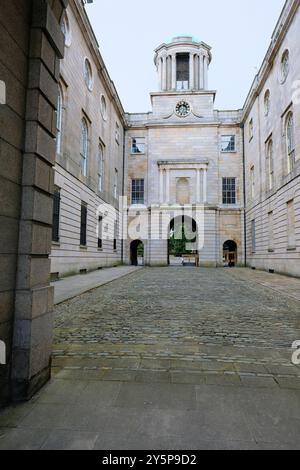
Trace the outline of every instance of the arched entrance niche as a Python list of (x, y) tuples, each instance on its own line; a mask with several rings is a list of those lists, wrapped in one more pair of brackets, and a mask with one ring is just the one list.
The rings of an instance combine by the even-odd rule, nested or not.
[(199, 256), (197, 248), (198, 230), (196, 221), (192, 218), (188, 216), (178, 216), (171, 220), (169, 229), (168, 252), (168, 264), (171, 266), (199, 266)]
[(229, 240), (224, 243), (223, 248), (223, 258), (224, 266), (229, 267), (233, 267), (237, 265), (237, 245), (235, 241)]
[(131, 265), (136, 266), (140, 266), (144, 265), (144, 245), (142, 241), (140, 240), (135, 240), (131, 242), (130, 247), (130, 259)]

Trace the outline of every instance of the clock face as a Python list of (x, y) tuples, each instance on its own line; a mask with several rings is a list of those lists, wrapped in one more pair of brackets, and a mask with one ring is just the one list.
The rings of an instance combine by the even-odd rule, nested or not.
[(190, 104), (185, 101), (180, 101), (176, 106), (176, 114), (180, 117), (185, 117), (190, 113), (191, 109)]

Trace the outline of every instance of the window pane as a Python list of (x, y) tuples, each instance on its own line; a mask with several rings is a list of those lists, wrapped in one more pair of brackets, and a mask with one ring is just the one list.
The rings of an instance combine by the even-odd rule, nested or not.
[(145, 138), (141, 137), (142, 138), (133, 138), (132, 141), (132, 147), (131, 152), (136, 154), (141, 153), (145, 153)]
[(60, 193), (59, 189), (54, 191), (53, 202), (53, 220), (52, 237), (52, 241), (55, 242), (59, 242), (60, 237), (59, 236), (59, 231), (60, 211), (60, 203), (61, 199), (60, 197)]
[(82, 246), (86, 246), (87, 244), (87, 206), (84, 204), (82, 204), (81, 207), (81, 218), (80, 237), (80, 245)]
[(235, 137), (234, 135), (230, 135), (228, 136), (222, 136), (221, 139), (221, 151), (224, 152), (234, 152), (235, 150)]
[(144, 204), (144, 181), (143, 179), (140, 179), (136, 180), (132, 180), (132, 204)]
[(236, 179), (234, 178), (223, 178), (223, 204), (230, 205), (236, 204)]

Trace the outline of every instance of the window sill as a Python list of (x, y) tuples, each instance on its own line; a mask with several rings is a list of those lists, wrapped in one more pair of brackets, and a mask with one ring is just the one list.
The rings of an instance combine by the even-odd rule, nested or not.
[(145, 156), (146, 154), (146, 152), (130, 152), (130, 155), (133, 156)]
[(221, 154), (237, 154), (238, 153), (237, 150), (231, 151), (226, 151), (228, 150), (225, 151), (221, 150)]
[(52, 241), (52, 246), (55, 247), (60, 247), (61, 246), (60, 242), (58, 242)]
[(288, 247), (287, 250), (289, 252), (294, 252), (298, 249), (295, 247)]
[(87, 250), (88, 248), (88, 247), (84, 245), (80, 245), (80, 250)]

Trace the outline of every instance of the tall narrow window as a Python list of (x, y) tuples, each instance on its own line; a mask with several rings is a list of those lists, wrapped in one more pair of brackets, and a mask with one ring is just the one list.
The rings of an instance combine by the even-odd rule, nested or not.
[(236, 204), (236, 178), (223, 178), (222, 193), (223, 191), (223, 204), (228, 205), (232, 205)]
[(80, 234), (80, 245), (84, 247), (87, 245), (87, 214), (88, 210), (87, 205), (86, 203), (82, 203), (81, 206), (81, 215)]
[(119, 170), (115, 169), (114, 180), (114, 198), (117, 199), (118, 195), (118, 171)]
[(253, 139), (254, 135), (254, 126), (253, 119), (251, 119), (249, 123), (249, 141), (251, 141)]
[(120, 144), (120, 127), (118, 123), (116, 123), (115, 135), (115, 139), (118, 145)]
[(61, 202), (60, 189), (56, 188), (54, 191), (53, 200), (53, 218), (52, 237), (52, 241), (58, 243), (60, 239), (60, 204)]
[(274, 172), (273, 153), (273, 143), (272, 139), (267, 143), (266, 158), (266, 162), (267, 182), (267, 189), (269, 190), (273, 189), (274, 183)]
[(98, 188), (99, 192), (102, 192), (104, 188), (104, 149), (102, 144), (100, 142), (98, 150)]
[(62, 137), (62, 130), (63, 110), (63, 100), (62, 91), (59, 85), (59, 91), (57, 103), (56, 120), (56, 153), (59, 154), (61, 153)]
[(115, 221), (114, 226), (114, 234), (113, 249), (115, 251), (117, 251), (117, 229), (118, 229), (117, 225), (117, 221)]
[(135, 205), (140, 204), (144, 204), (144, 179), (135, 179), (133, 180), (132, 181), (132, 204)]
[(295, 150), (294, 129), (294, 124), (293, 113), (289, 112), (287, 117), (286, 120), (286, 144), (288, 163), (288, 170), (289, 174), (293, 169), (295, 164)]
[(251, 245), (252, 253), (255, 253), (256, 251), (256, 222), (257, 221), (253, 220), (251, 222)]
[(289, 73), (290, 60), (289, 59), (289, 51), (287, 50), (283, 53), (281, 63), (281, 80), (283, 84), (286, 80)]
[(287, 203), (287, 239), (288, 249), (292, 249), (292, 250), (296, 248), (296, 242), (295, 221), (295, 213), (294, 200), (292, 200)]
[(270, 97), (270, 90), (268, 90), (265, 92), (264, 99), (264, 104), (265, 112), (265, 116), (268, 116), (270, 111), (270, 102), (271, 104)]
[(88, 127), (87, 122), (85, 118), (83, 118), (81, 122), (81, 134), (80, 149), (81, 163), (80, 161), (81, 168), (81, 172), (83, 176), (87, 176), (87, 170), (88, 150)]
[(101, 214), (98, 218), (98, 249), (102, 249), (103, 247), (103, 217)]
[(250, 189), (251, 199), (254, 199), (255, 197), (255, 168), (253, 165), (250, 169)]
[(92, 91), (93, 85), (92, 72), (92, 68), (90, 63), (88, 59), (85, 59), (84, 64), (84, 78), (86, 85), (90, 91)]
[(270, 252), (274, 251), (274, 220), (273, 211), (270, 211), (268, 215), (268, 249)]
[(183, 54), (177, 54), (176, 58), (177, 66), (177, 90), (188, 90), (189, 88), (189, 83), (190, 79), (189, 74), (189, 63), (190, 59), (189, 54), (185, 53)]

